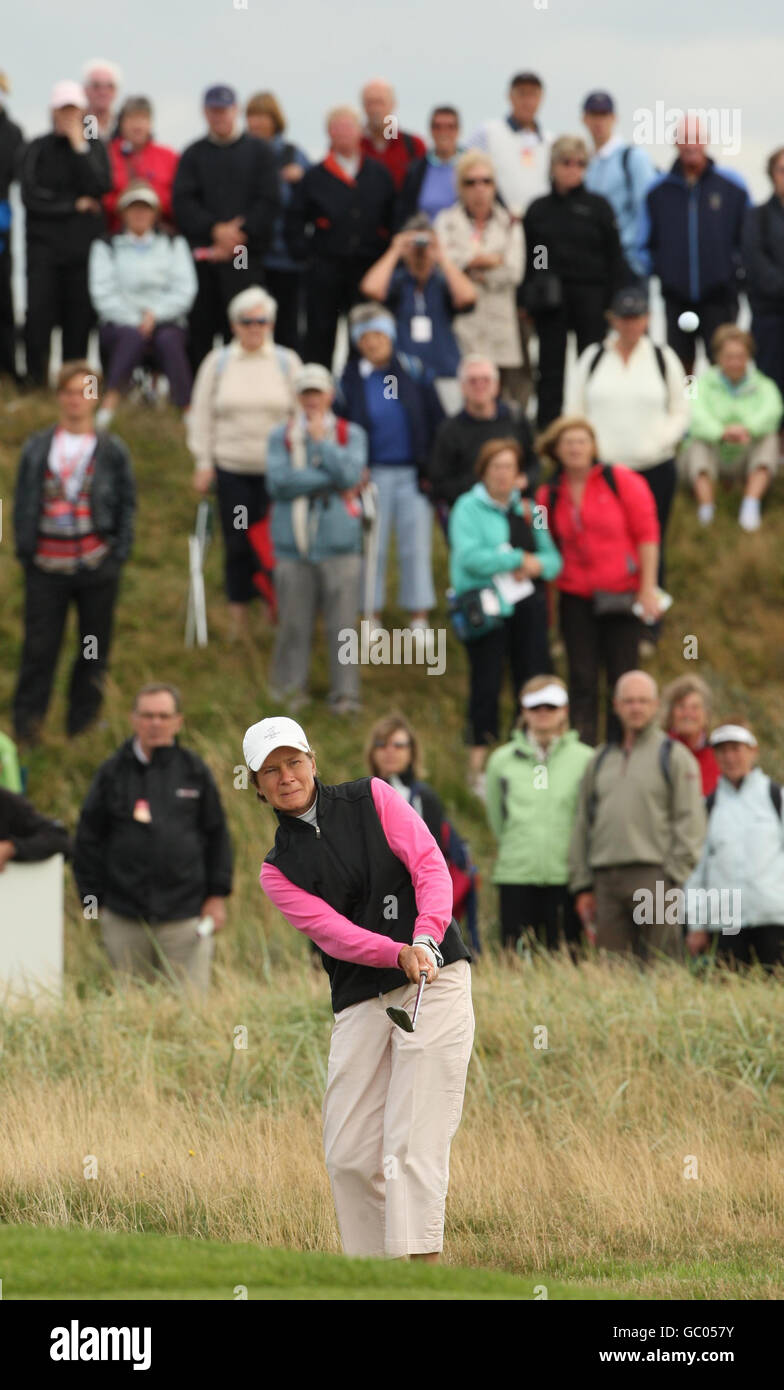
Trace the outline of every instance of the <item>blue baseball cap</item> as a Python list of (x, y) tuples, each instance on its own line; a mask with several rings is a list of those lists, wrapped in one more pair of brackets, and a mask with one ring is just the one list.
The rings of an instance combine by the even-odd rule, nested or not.
[(592, 91), (585, 99), (583, 105), (583, 112), (590, 114), (613, 114), (615, 111), (615, 105), (612, 97), (609, 93), (602, 91)]
[(218, 84), (210, 87), (205, 93), (203, 103), (205, 107), (227, 108), (237, 104), (237, 97), (235, 91), (229, 86), (222, 84)]

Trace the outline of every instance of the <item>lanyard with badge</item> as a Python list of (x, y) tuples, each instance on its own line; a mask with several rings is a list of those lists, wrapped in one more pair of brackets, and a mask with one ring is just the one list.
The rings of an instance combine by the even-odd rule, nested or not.
[(62, 498), (51, 500), (50, 513), (57, 526), (68, 526), (95, 448), (96, 441), (94, 435), (88, 435), (80, 449), (68, 451), (64, 440), (62, 427), (57, 427), (53, 438), (50, 465), (51, 472), (58, 478), (62, 492)]
[(410, 321), (410, 334), (412, 342), (419, 343), (428, 343), (432, 341), (433, 333), (432, 319), (427, 312), (427, 306), (425, 296), (422, 290), (417, 287), (414, 291), (414, 312)]

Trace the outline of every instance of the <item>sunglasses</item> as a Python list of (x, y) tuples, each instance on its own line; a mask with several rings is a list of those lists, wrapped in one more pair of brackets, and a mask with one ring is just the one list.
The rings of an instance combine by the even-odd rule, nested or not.
[(587, 161), (579, 158), (564, 158), (558, 161), (561, 165), (570, 166), (587, 167)]
[(479, 176), (475, 177), (469, 177), (462, 180), (463, 187), (471, 187), (477, 185), (491, 185), (495, 182), (493, 178), (486, 176)]
[(382, 749), (388, 747), (399, 750), (408, 749), (410, 746), (410, 740), (387, 740), (379, 739), (374, 741), (373, 747), (377, 749)]
[(266, 325), (271, 321), (267, 318), (240, 317), (238, 321), (242, 326)]

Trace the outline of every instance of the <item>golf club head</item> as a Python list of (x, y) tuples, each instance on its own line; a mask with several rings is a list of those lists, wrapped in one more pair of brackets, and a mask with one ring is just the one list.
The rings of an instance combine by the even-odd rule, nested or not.
[(388, 1017), (398, 1026), (405, 1031), (411, 1033), (415, 1030), (410, 1016), (404, 1008), (390, 1006), (386, 1010)]

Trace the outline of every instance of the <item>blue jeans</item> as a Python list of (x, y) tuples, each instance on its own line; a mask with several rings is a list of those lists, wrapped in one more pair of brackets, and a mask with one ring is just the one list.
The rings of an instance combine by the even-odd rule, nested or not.
[(432, 538), (432, 508), (418, 488), (417, 471), (414, 466), (379, 465), (371, 467), (371, 476), (378, 489), (378, 552), (374, 607), (379, 614), (385, 604), (386, 574), (390, 533), (394, 523), (399, 573), (399, 606), (412, 612), (429, 610), (435, 603), (431, 558)]

